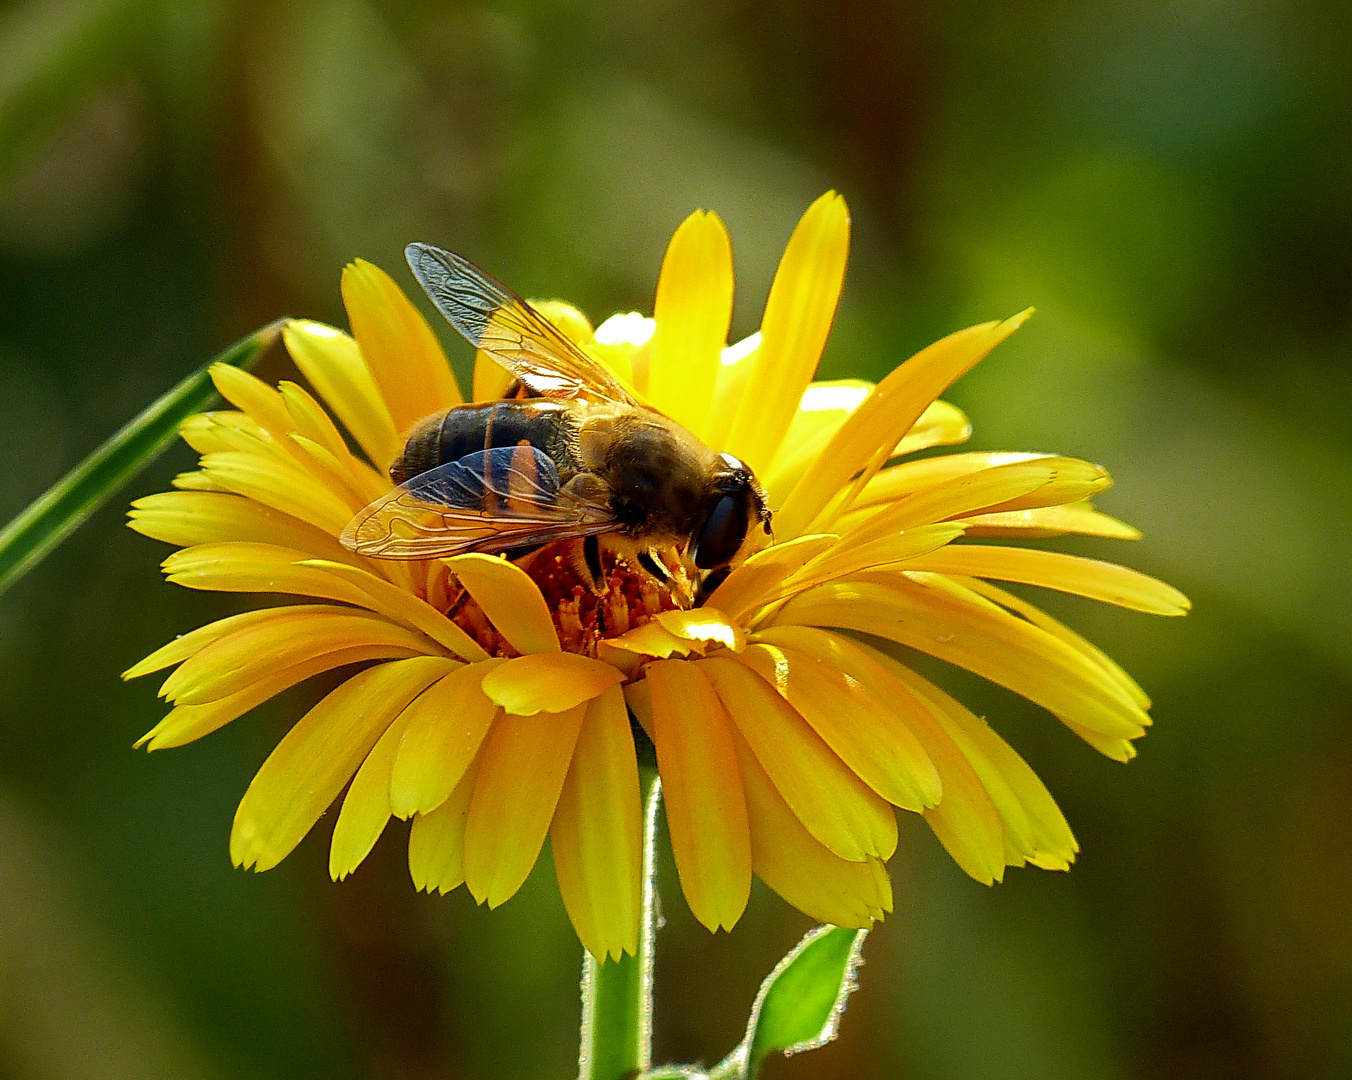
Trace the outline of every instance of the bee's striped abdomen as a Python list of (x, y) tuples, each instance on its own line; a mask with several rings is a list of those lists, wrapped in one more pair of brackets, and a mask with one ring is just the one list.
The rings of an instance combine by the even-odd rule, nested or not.
[(561, 470), (576, 470), (571, 449), (576, 427), (572, 411), (565, 402), (542, 399), (528, 399), (458, 406), (420, 420), (410, 432), (403, 452), (390, 467), (389, 474), (396, 485), (448, 462), (460, 460), (470, 454), (490, 449), (525, 444), (535, 447), (552, 459)]

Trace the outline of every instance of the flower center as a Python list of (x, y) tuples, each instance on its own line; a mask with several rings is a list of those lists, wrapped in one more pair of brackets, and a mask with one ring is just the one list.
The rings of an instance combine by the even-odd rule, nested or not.
[[(549, 611), (564, 651), (596, 657), (598, 641), (619, 636), (644, 624), (662, 612), (679, 608), (670, 590), (645, 573), (636, 570), (607, 553), (602, 553), (602, 576), (597, 586), (605, 591), (595, 592), (579, 562), (581, 557), (579, 541), (559, 541), (543, 547), (516, 562), (538, 586)], [(519, 654), (492, 625), (481, 608), (463, 589), (452, 587), (447, 614), (492, 656), (513, 657)]]

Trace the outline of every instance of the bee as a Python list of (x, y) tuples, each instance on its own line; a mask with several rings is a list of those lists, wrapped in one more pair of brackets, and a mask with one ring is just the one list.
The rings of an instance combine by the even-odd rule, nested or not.
[(509, 370), (519, 387), (516, 399), (461, 405), (427, 416), (414, 424), (388, 474), (398, 487), (357, 514), (340, 537), (349, 550), (370, 557), (416, 560), (475, 552), (516, 554), (559, 540), (582, 540), (582, 561), (595, 590), (602, 575), (601, 549), (634, 563), (692, 603), (698, 581), (727, 570), (743, 551), (763, 546), (772, 522), (764, 491), (750, 469), (731, 454), (714, 452), (689, 431), (645, 403), (525, 301), (456, 253), (416, 242), (405, 250), (412, 272), (440, 312), (470, 343)]

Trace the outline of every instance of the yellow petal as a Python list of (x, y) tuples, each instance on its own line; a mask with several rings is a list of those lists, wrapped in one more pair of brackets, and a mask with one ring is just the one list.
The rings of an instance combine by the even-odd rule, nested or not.
[(641, 396), (646, 395), (648, 371), (648, 346), (656, 328), (655, 322), (637, 312), (615, 313), (596, 328), (593, 339), (582, 343), (584, 351), (619, 380), (623, 386)]
[(902, 498), (889, 505), (847, 534), (852, 544), (864, 543), (923, 525), (963, 516), (1037, 491), (1050, 485), (1056, 478), (1056, 468), (1043, 459), (1030, 462), (1004, 465), (961, 476)]
[(391, 816), (389, 791), (391, 771), (397, 750), (407, 725), (407, 708), (387, 727), (361, 765), (348, 788), (331, 838), (329, 860), (329, 873), (334, 881), (342, 880), (357, 868), (375, 845)]
[(439, 649), (427, 639), (374, 614), (336, 607), (318, 611), (283, 609), (284, 614), (230, 633), (196, 652), (167, 678), (159, 693), (176, 704), (200, 704), (235, 694), (268, 672), (300, 663), (325, 654), (355, 647), (384, 646), (409, 649), (434, 657)]
[[(776, 510), (784, 503), (793, 489), (853, 410), (866, 399), (875, 385), (859, 379), (812, 383), (806, 390), (798, 412), (768, 474), (763, 480), (769, 496), (769, 505)], [(936, 446), (959, 443), (971, 436), (971, 425), (962, 411), (944, 401), (933, 401), (893, 450), (890, 456), (897, 457)]]
[(243, 412), (211, 412), (192, 415), (184, 420), (179, 429), (180, 438), (200, 454), (236, 449), (256, 450), (284, 457), (285, 453), (269, 433)]
[(473, 398), (475, 402), (500, 400), (514, 380), (514, 376), (487, 353), (480, 351), (476, 353), (473, 377)]
[(198, 705), (178, 705), (134, 745), (138, 748), (144, 746), (150, 751), (185, 745), (221, 727), (286, 689), (317, 674), (350, 664), (382, 659), (401, 659), (422, 654), (408, 649), (384, 646), (367, 646), (335, 651), (286, 668), (263, 673), (246, 688), (223, 698)]
[(449, 797), (477, 755), (498, 710), (479, 688), (485, 674), (503, 660), (491, 660), (454, 669), (421, 695), (407, 710), (407, 726), (397, 752), (389, 780), (389, 797), (392, 813), (402, 818), (431, 812)]
[(717, 451), (723, 451), (740, 406), (747, 383), (754, 369), (762, 338), (761, 332), (757, 332), (723, 350), (715, 383), (714, 395), (703, 430), (695, 432), (708, 446)]
[(1103, 652), (1086, 639), (1034, 605), (988, 582), (973, 578), (956, 578), (957, 582), (981, 596), (1022, 616), (1030, 622), (1072, 648), (1101, 669), (1117, 686), (1120, 692), (1143, 710), (1151, 707), (1151, 699), (1128, 673)]
[(613, 666), (583, 655), (555, 652), (527, 655), (509, 660), (488, 672), (482, 680), (483, 694), (509, 712), (524, 716), (545, 712), (563, 712), (589, 701), (622, 681), (623, 674)]
[(287, 380), (279, 381), (277, 391), (281, 398), (290, 422), (286, 434), (301, 434), (321, 445), (337, 458), (347, 459), (351, 454), (337, 427), (313, 396), (298, 384)]
[(195, 491), (170, 491), (150, 495), (135, 501), (129, 514), (129, 527), (144, 535), (181, 547), (229, 541), (238, 541), (271, 544), (305, 552), (307, 557), (317, 557), (343, 562), (355, 562), (357, 558), (343, 548), (333, 536), (290, 515), (238, 495)]
[(697, 609), (662, 612), (655, 617), (655, 621), (678, 638), (693, 642), (718, 644), (738, 652), (745, 647), (744, 630), (714, 606), (706, 605)]
[(190, 588), (213, 591), (280, 593), (334, 600), (368, 608), (372, 606), (370, 598), (350, 582), (317, 566), (300, 565), (307, 557), (305, 552), (273, 545), (243, 542), (227, 542), (183, 548), (169, 556), (161, 563), (169, 581)]
[(773, 510), (781, 505), (813, 460), (823, 449), (847, 417), (872, 391), (874, 384), (864, 380), (848, 379), (812, 382), (804, 391), (785, 438), (767, 470), (760, 478), (767, 491), (769, 504)]
[(476, 553), (442, 560), (482, 609), (491, 623), (513, 647), (522, 654), (560, 652), (560, 647), (556, 630), (541, 591), (523, 569), (499, 557)]
[(1160, 581), (1116, 564), (1043, 550), (981, 545), (961, 545), (930, 552), (910, 561), (910, 567), (919, 570), (1013, 581), (1062, 591), (1152, 614), (1176, 616), (1185, 614), (1191, 606), (1187, 598), (1177, 590)]
[(1003, 878), (1005, 845), (1001, 819), (976, 767), (947, 731), (926, 698), (916, 694), (862, 646), (840, 635), (810, 627), (780, 627), (765, 632), (763, 640), (799, 651), (837, 669), (870, 689), (879, 699), (890, 704), (914, 734), (939, 773), (943, 795), (938, 805), (923, 811), (927, 822), (960, 867), (976, 880), (988, 885)]
[(550, 834), (556, 874), (564, 904), (584, 946), (600, 961), (637, 953), (641, 896), (642, 813), (638, 771), (632, 734), (622, 691), (615, 685), (589, 704), (552, 824)]
[[(331, 471), (357, 494), (363, 506), (388, 492), (390, 485), (389, 480), (352, 454), (336, 426), (315, 399), (301, 387), (289, 381), (281, 381), (279, 387), (295, 430), (288, 435), (292, 441), (304, 445), (309, 441), (321, 448)], [(315, 450), (309, 450), (310, 456), (318, 456)]]
[(938, 446), (952, 445), (964, 442), (971, 436), (972, 427), (965, 413), (949, 403), (941, 400), (935, 400), (926, 408), (909, 431), (905, 434), (889, 456), (898, 457)]
[(221, 396), (251, 417), (257, 423), (279, 440), (291, 429), (291, 420), (281, 395), (274, 389), (252, 374), (230, 364), (216, 363), (209, 370), (209, 375)]
[(464, 882), (463, 858), (466, 824), (478, 770), (477, 760), (471, 763), (450, 794), (434, 811), (415, 816), (410, 832), (408, 857), (411, 877), (416, 889), (448, 893)]
[(613, 638), (604, 639), (598, 648), (598, 655), (603, 655), (599, 647), (609, 650), (622, 650), (634, 656), (648, 656), (665, 659), (676, 655), (684, 657), (693, 652), (702, 652), (703, 643), (686, 637), (679, 636), (666, 629), (659, 621), (651, 620), (635, 628)]
[(773, 281), (761, 327), (762, 341), (728, 440), (727, 450), (757, 472), (768, 471), (815, 370), (832, 324), (843, 281), (849, 245), (850, 221), (844, 198), (830, 191), (813, 203), (803, 216), (788, 243)]
[(424, 318), (390, 277), (374, 264), (358, 259), (344, 269), (341, 283), (342, 295), (353, 334), (391, 416), (396, 432), (404, 433), (420, 417), (460, 404), (463, 400), (440, 343)]
[(733, 271), (731, 245), (724, 225), (716, 214), (696, 210), (677, 228), (664, 257), (653, 310), (656, 328), (649, 347), (648, 398), (652, 406), (692, 431), (700, 431), (707, 419), (731, 316), (733, 295)]
[(745, 800), (729, 720), (713, 688), (696, 666), (680, 660), (660, 660), (646, 666), (646, 678), (651, 696), (653, 731), (673, 852), (683, 892), (696, 919), (710, 930), (733, 928), (750, 897), (751, 853)]
[(812, 837), (773, 784), (744, 738), (734, 729), (734, 740), (743, 777), (749, 822), (753, 864), (756, 874), (787, 902), (820, 922), (854, 928), (866, 928), (891, 908), (890, 892), (885, 903), (871, 862), (851, 862), (838, 857)]
[(711, 682), (739, 734), (744, 738), (781, 795), (813, 837), (840, 858), (859, 863), (871, 855), (889, 858), (897, 844), (897, 827), (893, 809), (853, 773), (782, 696), (749, 669), (729, 659), (713, 658), (695, 665)]
[(1108, 736), (1080, 724), (1073, 719), (1058, 714), (1057, 718), (1068, 728), (1091, 746), (1110, 759), (1123, 763), (1129, 762), (1137, 756), (1137, 752), (1130, 739)]
[(304, 320), (290, 320), (283, 329), (283, 337), (287, 350), (302, 373), (360, 445), (377, 469), (384, 471), (403, 448), (389, 411), (356, 342), (351, 337), (329, 326)]
[(428, 603), (399, 587), (357, 567), (316, 560), (306, 564), (350, 580), (367, 598), (360, 603), (420, 632), (454, 654), (468, 661), (486, 660), (487, 654), (465, 631)]
[(772, 595), (784, 580), (836, 544), (839, 538), (835, 534), (800, 536), (785, 543), (775, 545), (754, 554), (729, 574), (708, 599), (708, 603), (737, 620), (764, 603), (763, 598)]
[(342, 613), (344, 609), (328, 605), (293, 605), (246, 612), (213, 622), (174, 639), (122, 673), (121, 678), (128, 680), (180, 663), (194, 655), (206, 646), (232, 633), (280, 618), (287, 619), (299, 614), (328, 613)]
[(331, 488), (294, 464), (247, 452), (220, 452), (206, 455), (202, 460), (203, 471), (215, 483), (224, 489), (255, 500), (274, 509), (298, 518), (333, 536), (339, 535), (353, 514), (353, 507)]
[(1025, 312), (1002, 323), (988, 323), (962, 330), (924, 349), (888, 375), (843, 424), (790, 495), (775, 519), (776, 536), (783, 540), (802, 534), (825, 506), (843, 490), (866, 484), (886, 460), (896, 445), (938, 395), (1020, 326), (1031, 312)]
[(654, 739), (651, 692), (646, 678), (634, 682), (626, 683), (622, 687), (628, 708), (650, 740)]
[(877, 793), (894, 805), (918, 812), (939, 802), (943, 790), (936, 769), (913, 733), (889, 705), (896, 704), (883, 701), (866, 688), (829, 666), (798, 652), (762, 643), (752, 645), (737, 658), (782, 694), (844, 762)]
[(594, 343), (595, 333), (589, 320), (578, 308), (564, 301), (553, 299), (532, 299), (528, 301), (534, 309), (545, 317), (566, 337), (575, 344), (584, 347)]
[(930, 489), (957, 478), (1003, 466), (1054, 461), (1054, 455), (1028, 452), (967, 452), (941, 455), (897, 464), (881, 470), (866, 484), (853, 504), (854, 510), (893, 503), (907, 496)]
[(942, 547), (963, 534), (964, 526), (949, 522), (919, 527), (861, 544), (853, 542), (854, 537), (846, 537), (783, 581), (778, 586), (759, 598), (759, 604), (768, 605), (793, 596), (821, 584), (871, 569), (903, 563), (909, 567), (913, 559)]
[(1041, 628), (1004, 612), (942, 576), (870, 575), (856, 582), (826, 585), (789, 601), (772, 621), (778, 624), (833, 626), (881, 636), (918, 649), (972, 671), (1111, 739), (1134, 738), (1143, 734), (1150, 717), (1096, 664)]
[(917, 695), (928, 701), (943, 725), (977, 771), (1000, 816), (1006, 845), (1006, 858), (1011, 866), (1029, 861), (1043, 868), (1067, 870), (1080, 849), (1057, 804), (1031, 768), (991, 727), (935, 685), (892, 658), (868, 646), (858, 645)]
[(1069, 534), (1085, 535), (1113, 539), (1136, 540), (1142, 536), (1139, 530), (1098, 510), (1088, 500), (1062, 505), (976, 515), (961, 519), (968, 526), (967, 536), (975, 538), (1005, 538), (1030, 539), (1054, 537)]
[(275, 865), (293, 849), (346, 784), (388, 725), (418, 693), (447, 670), (451, 662), (440, 658), (422, 657), (381, 664), (354, 675), (315, 706), (287, 733), (254, 777), (237, 811), (229, 843), (234, 865), (263, 871)]
[(544, 841), (567, 774), (586, 709), (582, 705), (562, 713), (543, 713), (527, 717), (506, 714), (495, 721), (485, 741), (465, 831), (464, 868), (466, 883), (475, 900), (495, 908), (515, 894), (534, 866)]
[(174, 488), (184, 491), (205, 492), (233, 493), (212, 479), (203, 470), (197, 470), (178, 474), (170, 481)]

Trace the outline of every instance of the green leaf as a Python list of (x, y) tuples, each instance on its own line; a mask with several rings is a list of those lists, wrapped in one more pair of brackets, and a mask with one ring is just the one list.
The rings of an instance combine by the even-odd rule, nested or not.
[(239, 341), (180, 382), (97, 448), (81, 463), (22, 512), (0, 532), (0, 594), (13, 584), (167, 447), (187, 417), (202, 410), (216, 395), (208, 370), (217, 362), (247, 369), (276, 338), (285, 320), (279, 320)]
[(789, 1055), (820, 1047), (834, 1039), (849, 996), (855, 986), (855, 972), (860, 963), (863, 943), (868, 931), (822, 926), (808, 933), (764, 981), (753, 1006), (744, 1041), (725, 1062), (711, 1072), (711, 1076), (741, 1075), (751, 1079), (765, 1058), (776, 1051)]

